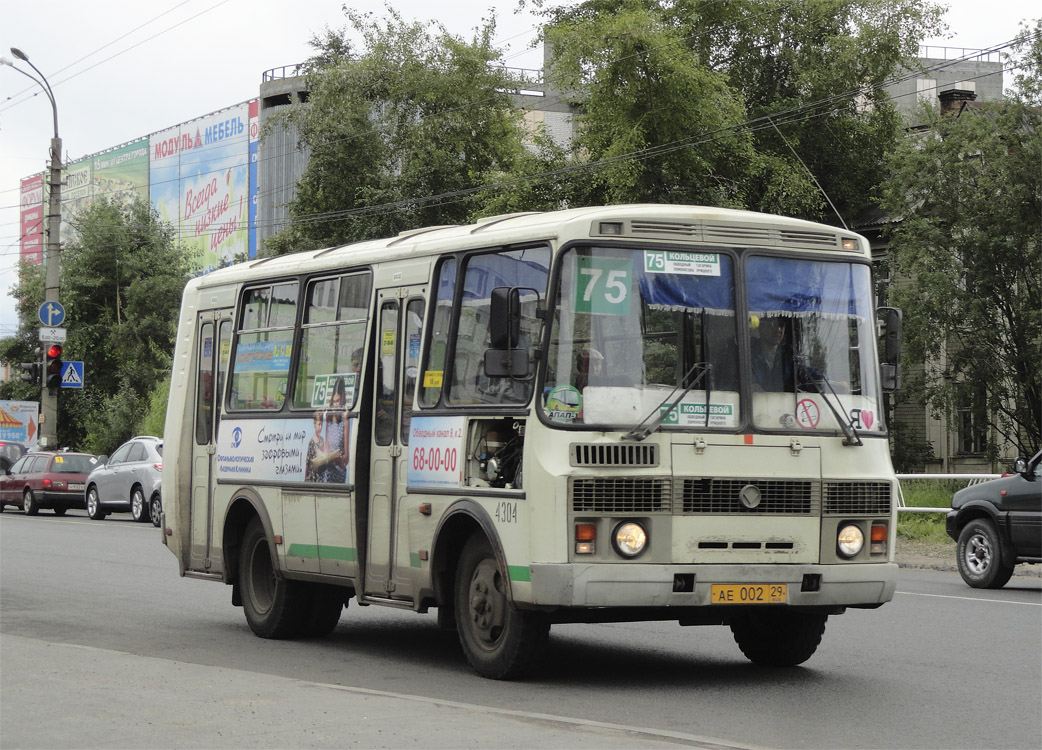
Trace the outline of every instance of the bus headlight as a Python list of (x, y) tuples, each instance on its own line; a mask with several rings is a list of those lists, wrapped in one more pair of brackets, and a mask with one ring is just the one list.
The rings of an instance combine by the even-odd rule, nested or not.
[(837, 536), (837, 549), (840, 554), (847, 558), (853, 558), (861, 551), (864, 545), (864, 535), (861, 529), (857, 525), (849, 524), (841, 528)]
[(616, 527), (612, 539), (614, 548), (622, 557), (631, 558), (639, 556), (647, 546), (647, 533), (640, 523), (633, 522), (623, 522)]

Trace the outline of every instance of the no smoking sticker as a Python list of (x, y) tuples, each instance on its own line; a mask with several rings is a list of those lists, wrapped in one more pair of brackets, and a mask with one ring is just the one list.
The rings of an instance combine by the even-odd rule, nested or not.
[(816, 403), (810, 399), (801, 399), (796, 406), (796, 418), (799, 425), (805, 429), (813, 429), (817, 427), (820, 419), (820, 412)]

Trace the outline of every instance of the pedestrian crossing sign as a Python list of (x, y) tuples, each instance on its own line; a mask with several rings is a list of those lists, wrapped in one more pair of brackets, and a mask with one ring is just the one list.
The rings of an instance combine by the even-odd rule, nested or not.
[(61, 374), (61, 388), (82, 388), (84, 385), (84, 363), (81, 361), (67, 361), (63, 363), (63, 368)]

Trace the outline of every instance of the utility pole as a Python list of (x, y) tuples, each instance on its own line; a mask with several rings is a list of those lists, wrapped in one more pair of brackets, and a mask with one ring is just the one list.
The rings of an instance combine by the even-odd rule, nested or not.
[[(56, 102), (48, 80), (20, 49), (12, 47), (10, 51), (13, 56), (29, 65), (38, 75), (39, 79), (18, 68), (8, 58), (0, 58), (0, 64), (9, 66), (31, 79), (43, 88), (52, 106), (53, 118), (53, 135), (50, 145), (49, 180), (49, 197), (46, 218), (46, 231), (47, 237), (44, 254), (45, 276), (45, 289), (44, 302), (59, 303), (60, 254), (62, 142), (59, 134)], [(57, 424), (58, 418), (57, 389), (48, 388), (45, 378), (41, 378), (41, 414), (39, 440), (41, 448), (57, 448)], [(41, 369), (45, 367), (45, 361), (41, 360)]]

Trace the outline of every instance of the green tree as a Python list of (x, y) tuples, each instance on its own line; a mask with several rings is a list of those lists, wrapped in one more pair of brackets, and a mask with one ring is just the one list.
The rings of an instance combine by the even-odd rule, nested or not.
[(169, 373), (181, 293), (190, 273), (187, 252), (175, 242), (173, 228), (161, 223), (154, 209), (143, 199), (125, 206), (104, 199), (87, 206), (74, 217), (77, 236), (62, 249), (61, 296), (68, 313), (68, 337), (64, 358), (85, 361), (85, 387), (81, 390), (61, 392), (58, 433), (61, 444), (107, 454), (137, 430), (149, 409), (149, 397)]
[(635, 201), (688, 202), (736, 206), (832, 222), (838, 222), (815, 179), (847, 220), (863, 207), (882, 178), (882, 160), (899, 134), (899, 120), (892, 104), (878, 87), (904, 60), (915, 55), (919, 40), (939, 21), (937, 6), (922, 0), (805, 0), (797, 3), (772, 0), (588, 0), (577, 5), (546, 7), (545, 39), (553, 51), (550, 76), (578, 104), (580, 114), (573, 158), (601, 165), (589, 179), (573, 180), (572, 203)]
[(43, 267), (21, 262), (17, 284), (11, 287), (10, 291), (15, 300), (19, 319), (19, 328), (15, 335), (0, 339), (0, 362), (11, 363), (13, 378), (0, 383), (0, 399), (31, 401), (39, 399), (40, 388), (23, 381), (18, 377), (22, 371), (18, 367), (19, 363), (37, 361), (41, 360), (33, 351), (40, 346), (38, 339), (39, 326), (37, 313), (44, 297), (44, 282)]
[[(551, 20), (544, 33), (552, 54), (548, 75), (558, 89), (565, 91), (579, 112), (572, 152), (574, 163), (598, 164), (569, 182), (568, 201), (577, 205), (635, 202), (664, 202), (743, 206), (753, 152), (750, 134), (732, 129), (745, 118), (744, 104), (723, 73), (711, 70), (689, 47), (689, 28), (676, 7), (638, 0), (619, 2), (592, 0), (573, 7), (545, 11)], [(628, 157), (635, 152), (648, 152), (639, 159)]]
[[(422, 201), (423, 197), (457, 193), (494, 181), (525, 167), (524, 132), (520, 112), (513, 107), (506, 91), (518, 85), (506, 68), (494, 66), (500, 55), (491, 45), (495, 20), (486, 21), (470, 43), (448, 33), (441, 27), (406, 22), (390, 7), (382, 24), (361, 13), (346, 11), (350, 26), (364, 40), (358, 51), (347, 40), (348, 28), (312, 39), (316, 54), (305, 66), (309, 88), (308, 102), (291, 106), (283, 116), (296, 127), (301, 144), (310, 151), (309, 162), (290, 207), (293, 225), (265, 243), (268, 250), (278, 253), (390, 235), (411, 227), (465, 222), (473, 206), (467, 200)], [(395, 204), (394, 210), (366, 211), (367, 207)]]
[(948, 116), (933, 108), (922, 112), (929, 129), (903, 142), (890, 161), (891, 176), (885, 187), (884, 204), (900, 221), (892, 232), (890, 250), (894, 273), (908, 281), (893, 288), (894, 301), (905, 309), (906, 353), (909, 363), (931, 363), (915, 394), (936, 411), (952, 416), (976, 397), (996, 434), (1026, 454), (1042, 445), (1042, 370), (1039, 351), (1042, 344), (1042, 280), (1039, 275), (1042, 256), (1042, 99), (1042, 22), (1037, 22), (1030, 35), (1026, 31), (1008, 63), (1020, 71), (1005, 103), (965, 107), (960, 116)]

